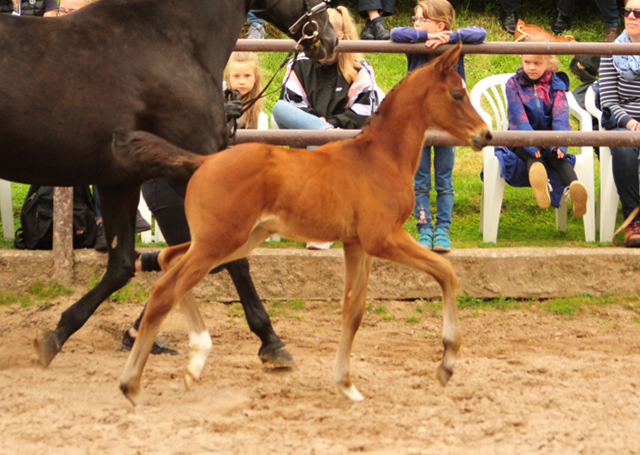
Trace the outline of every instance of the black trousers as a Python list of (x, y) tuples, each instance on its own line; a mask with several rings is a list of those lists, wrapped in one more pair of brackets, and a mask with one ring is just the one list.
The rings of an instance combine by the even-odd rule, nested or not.
[(541, 158), (536, 158), (521, 147), (516, 147), (513, 151), (518, 157), (527, 163), (527, 169), (528, 171), (533, 163), (538, 162), (543, 164), (547, 163), (552, 168), (559, 174), (561, 182), (565, 187), (569, 186), (571, 182), (578, 180), (574, 169), (566, 158), (560, 159), (558, 158), (556, 153), (548, 149), (545, 150)]
[(358, 10), (360, 15), (364, 18), (369, 19), (367, 11), (372, 10), (378, 10), (381, 16), (388, 16), (393, 14), (394, 10), (395, 0), (358, 0)]

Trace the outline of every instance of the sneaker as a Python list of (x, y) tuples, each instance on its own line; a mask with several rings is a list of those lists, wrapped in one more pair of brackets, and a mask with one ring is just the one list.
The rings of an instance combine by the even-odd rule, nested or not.
[(619, 26), (615, 26), (613, 27), (607, 27), (605, 28), (604, 37), (604, 41), (606, 42), (613, 43), (618, 36), (620, 35), (621, 31)]
[(307, 249), (312, 250), (327, 250), (331, 248), (333, 242), (329, 242), (323, 243), (325, 242), (308, 242), (306, 245)]
[(436, 228), (433, 244), (433, 251), (440, 252), (448, 252), (451, 250), (451, 246), (449, 237), (449, 233), (443, 230), (444, 229)]
[(573, 210), (575, 215), (581, 217), (585, 215), (587, 210), (586, 204), (587, 202), (588, 196), (586, 188), (581, 182), (577, 181), (572, 181), (569, 188), (569, 193), (573, 203)]
[(96, 224), (96, 239), (94, 247), (95, 250), (101, 252), (107, 252), (108, 249), (106, 239), (104, 232), (103, 225), (101, 222)]
[(432, 248), (433, 250), (433, 233), (432, 229), (428, 228), (423, 228), (419, 234), (418, 243), (426, 247), (431, 250)]
[(545, 209), (550, 206), (550, 197), (548, 187), (548, 179), (547, 172), (543, 164), (538, 162), (532, 164), (529, 170), (529, 179), (531, 187), (532, 187), (537, 204), (540, 208)]
[(625, 232), (624, 243), (625, 241), (625, 247), (637, 248), (640, 247), (640, 223), (634, 223), (626, 227)]
[(135, 232), (139, 233), (151, 230), (151, 226), (142, 216), (139, 211), (138, 211), (136, 215), (136, 219)]
[(265, 39), (266, 35), (266, 32), (264, 26), (259, 23), (255, 22), (251, 24), (250, 25), (250, 26), (247, 33), (247, 39)]
[(363, 40), (390, 40), (390, 32), (386, 28), (381, 20), (367, 20), (363, 29), (359, 37)]
[(512, 35), (514, 36), (517, 22), (517, 17), (516, 12), (508, 13), (505, 10), (501, 8), (501, 22), (502, 28)]
[(554, 34), (559, 34), (566, 30), (566, 29), (570, 28), (570, 17), (562, 14), (558, 11), (556, 18), (552, 26), (552, 30)]
[[(152, 348), (151, 354), (158, 355), (160, 354), (179, 355), (178, 351), (169, 348), (165, 341), (157, 337)], [(118, 350), (127, 352), (131, 350), (135, 341), (135, 337), (133, 337), (129, 334), (129, 330), (126, 330), (122, 340), (118, 346)]]

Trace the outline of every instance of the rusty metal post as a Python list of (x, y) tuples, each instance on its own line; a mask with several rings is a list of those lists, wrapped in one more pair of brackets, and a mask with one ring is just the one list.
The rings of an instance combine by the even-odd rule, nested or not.
[(54, 279), (60, 284), (64, 286), (71, 286), (73, 278), (73, 195), (73, 187), (55, 187), (54, 192), (53, 205), (54, 209), (53, 218), (53, 245), (54, 267)]

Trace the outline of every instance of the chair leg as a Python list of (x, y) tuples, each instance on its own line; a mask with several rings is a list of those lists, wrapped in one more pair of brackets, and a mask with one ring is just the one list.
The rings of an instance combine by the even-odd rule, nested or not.
[(8, 180), (0, 180), (0, 218), (2, 222), (4, 238), (8, 238), (13, 239), (15, 236), (14, 232), (15, 230), (13, 216), (11, 184)]
[(484, 159), (484, 181), (482, 206), (482, 225), (483, 241), (487, 243), (496, 243), (505, 185), (505, 180), (500, 175), (500, 165), (498, 159), (493, 156), (489, 159)]

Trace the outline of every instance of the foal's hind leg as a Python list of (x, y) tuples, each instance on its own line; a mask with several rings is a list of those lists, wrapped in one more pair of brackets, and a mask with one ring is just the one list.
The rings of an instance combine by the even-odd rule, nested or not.
[(179, 299), (188, 291), (192, 289), (205, 276), (215, 263), (215, 259), (197, 253), (194, 249), (190, 249), (188, 253), (180, 260), (164, 275), (156, 282), (152, 289), (147, 309), (141, 323), (139, 332), (120, 380), (120, 388), (125, 395), (134, 405), (139, 403), (140, 381), (142, 372), (147, 360), (160, 325), (168, 313)]
[(341, 337), (333, 370), (333, 380), (339, 392), (354, 401), (360, 401), (364, 399), (353, 384), (350, 375), (350, 354), (354, 338), (363, 318), (366, 303), (367, 287), (372, 259), (363, 249), (360, 244), (344, 244), (346, 275), (345, 296), (342, 311), (343, 320)]
[(368, 249), (369, 254), (428, 273), (436, 280), (442, 289), (444, 323), (442, 341), (444, 351), (442, 362), (438, 368), (437, 380), (444, 386), (450, 380), (456, 361), (456, 356), (462, 342), (458, 321), (458, 311), (456, 303), (456, 293), (458, 286), (458, 279), (449, 261), (419, 244), (403, 228), (397, 228), (386, 237), (383, 242), (375, 242), (375, 247)]
[(461, 344), (461, 339), (457, 314), (456, 296), (458, 281), (452, 266), (450, 262), (417, 243), (408, 233), (401, 228), (397, 228), (381, 242), (371, 242), (376, 246), (367, 250), (372, 255), (423, 271), (431, 275), (441, 286), (443, 293), (443, 338), (444, 352), (442, 362), (438, 369), (437, 378), (444, 387), (453, 373), (456, 360), (456, 356)]
[(211, 350), (212, 344), (210, 335), (205, 326), (193, 295), (192, 291), (188, 291), (183, 297), (180, 305), (185, 318), (189, 335), (189, 363), (185, 377), (185, 387), (189, 391), (197, 379), (198, 380), (203, 369), (207, 358)]

